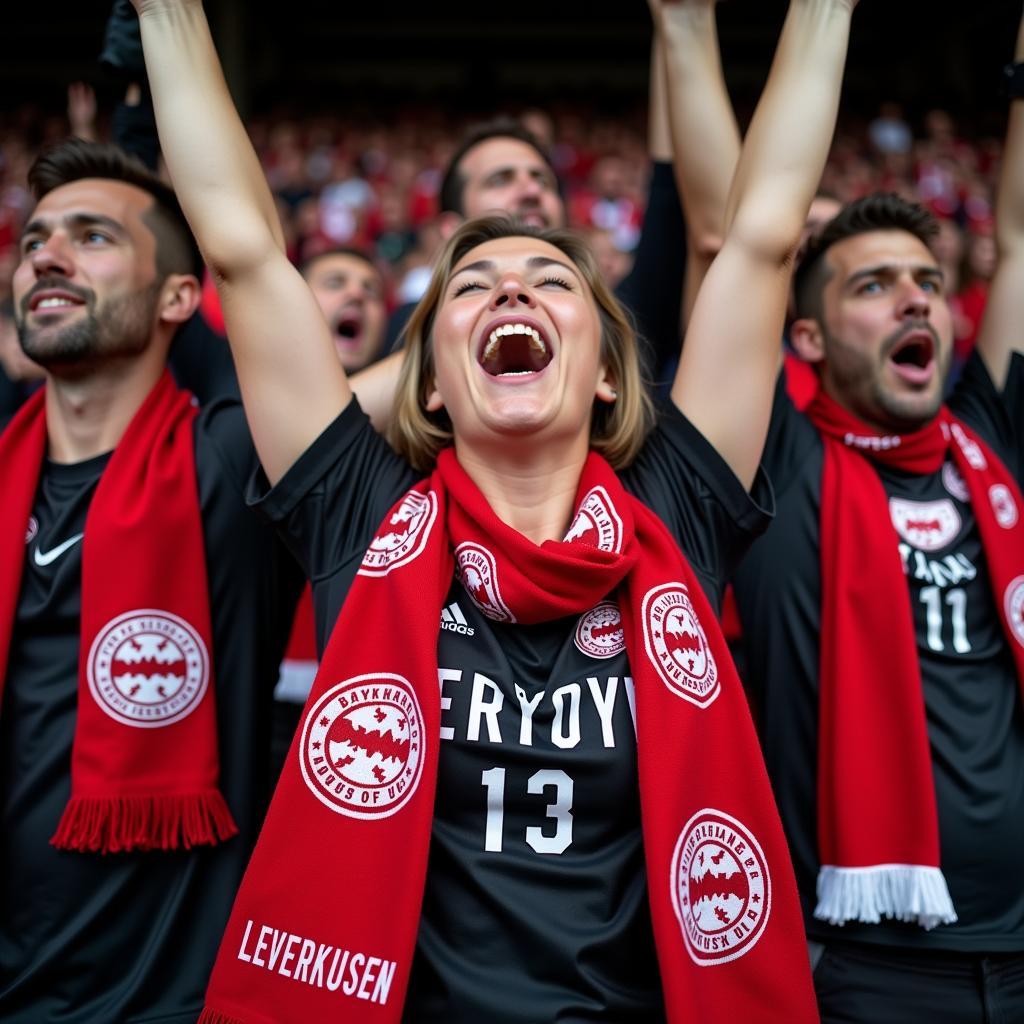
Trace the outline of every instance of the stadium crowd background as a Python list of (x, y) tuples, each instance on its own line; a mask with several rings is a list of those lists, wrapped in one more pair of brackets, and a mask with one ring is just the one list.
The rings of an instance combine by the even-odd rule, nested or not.
[[(353, 245), (372, 253), (385, 275), (390, 306), (417, 298), (439, 241), (437, 198), (441, 169), (470, 119), (451, 118), (439, 110), (419, 110), (375, 120), (327, 114), (301, 116), (279, 110), (250, 118), (249, 129), (278, 201), (292, 257), (298, 262), (335, 245)], [(939, 255), (956, 299), (958, 360), (964, 358), (973, 342), (995, 256), (992, 238), (992, 203), (1002, 147), (998, 136), (977, 133), (942, 109), (931, 109), (918, 118), (907, 117), (898, 103), (885, 101), (873, 117), (850, 117), (841, 123), (822, 184), (823, 191), (844, 202), (881, 188), (924, 202), (942, 221)], [(548, 146), (566, 192), (571, 223), (588, 234), (612, 285), (628, 271), (642, 218), (649, 170), (644, 108), (610, 118), (580, 104), (548, 109), (533, 107), (514, 111)], [(45, 114), (28, 103), (0, 118), (0, 303), (7, 304), (18, 234), (31, 203), (25, 184), (26, 169), (40, 146), (74, 131), (110, 138), (109, 111), (96, 110), (91, 90), (69, 89), (69, 112)]]

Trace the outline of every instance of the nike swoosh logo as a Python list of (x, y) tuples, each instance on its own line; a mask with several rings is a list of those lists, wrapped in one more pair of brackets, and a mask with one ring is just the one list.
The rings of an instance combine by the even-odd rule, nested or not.
[(34, 548), (33, 557), (37, 566), (44, 567), (50, 564), (58, 558), (83, 538), (84, 534), (81, 533), (70, 538), (56, 547), (47, 552), (41, 551), (39, 547)]

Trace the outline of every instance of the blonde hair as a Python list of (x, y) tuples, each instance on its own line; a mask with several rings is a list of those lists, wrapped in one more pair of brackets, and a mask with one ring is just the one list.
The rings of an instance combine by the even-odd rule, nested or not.
[(388, 438), (393, 447), (418, 470), (430, 471), (440, 450), (453, 441), (452, 425), (445, 410), (429, 413), (425, 404), (435, 376), (432, 332), (434, 320), (455, 265), (470, 251), (483, 243), (507, 237), (533, 237), (554, 246), (569, 258), (589, 286), (597, 307), (601, 328), (601, 354), (618, 396), (613, 404), (594, 399), (590, 444), (617, 470), (629, 465), (638, 453), (653, 423), (653, 407), (642, 376), (635, 329), (602, 278), (586, 240), (567, 229), (535, 229), (502, 214), (467, 221), (453, 234), (437, 258), (427, 290), (408, 321), (404, 334), (406, 356), (399, 380)]

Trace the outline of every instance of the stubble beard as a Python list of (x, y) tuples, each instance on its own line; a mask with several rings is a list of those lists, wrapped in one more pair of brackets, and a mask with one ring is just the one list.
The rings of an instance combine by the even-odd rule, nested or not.
[(29, 327), (24, 316), (18, 320), (17, 327), (20, 346), (27, 357), (51, 373), (79, 376), (92, 371), (108, 362), (132, 358), (144, 352), (149, 345), (159, 285), (155, 283), (137, 292), (109, 300), (97, 309), (95, 294), (90, 291), (86, 297), (86, 314), (62, 328)]

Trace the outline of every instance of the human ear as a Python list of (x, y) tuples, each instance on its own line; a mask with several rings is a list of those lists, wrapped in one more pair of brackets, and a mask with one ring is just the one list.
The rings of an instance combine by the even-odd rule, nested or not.
[(198, 307), (201, 297), (201, 287), (197, 278), (189, 274), (170, 274), (165, 280), (161, 290), (160, 310), (159, 319), (165, 322), (178, 324), (187, 321)]
[(809, 363), (821, 362), (824, 358), (824, 336), (818, 321), (810, 318), (802, 318), (794, 321), (790, 328), (789, 335), (790, 343), (802, 360)]

